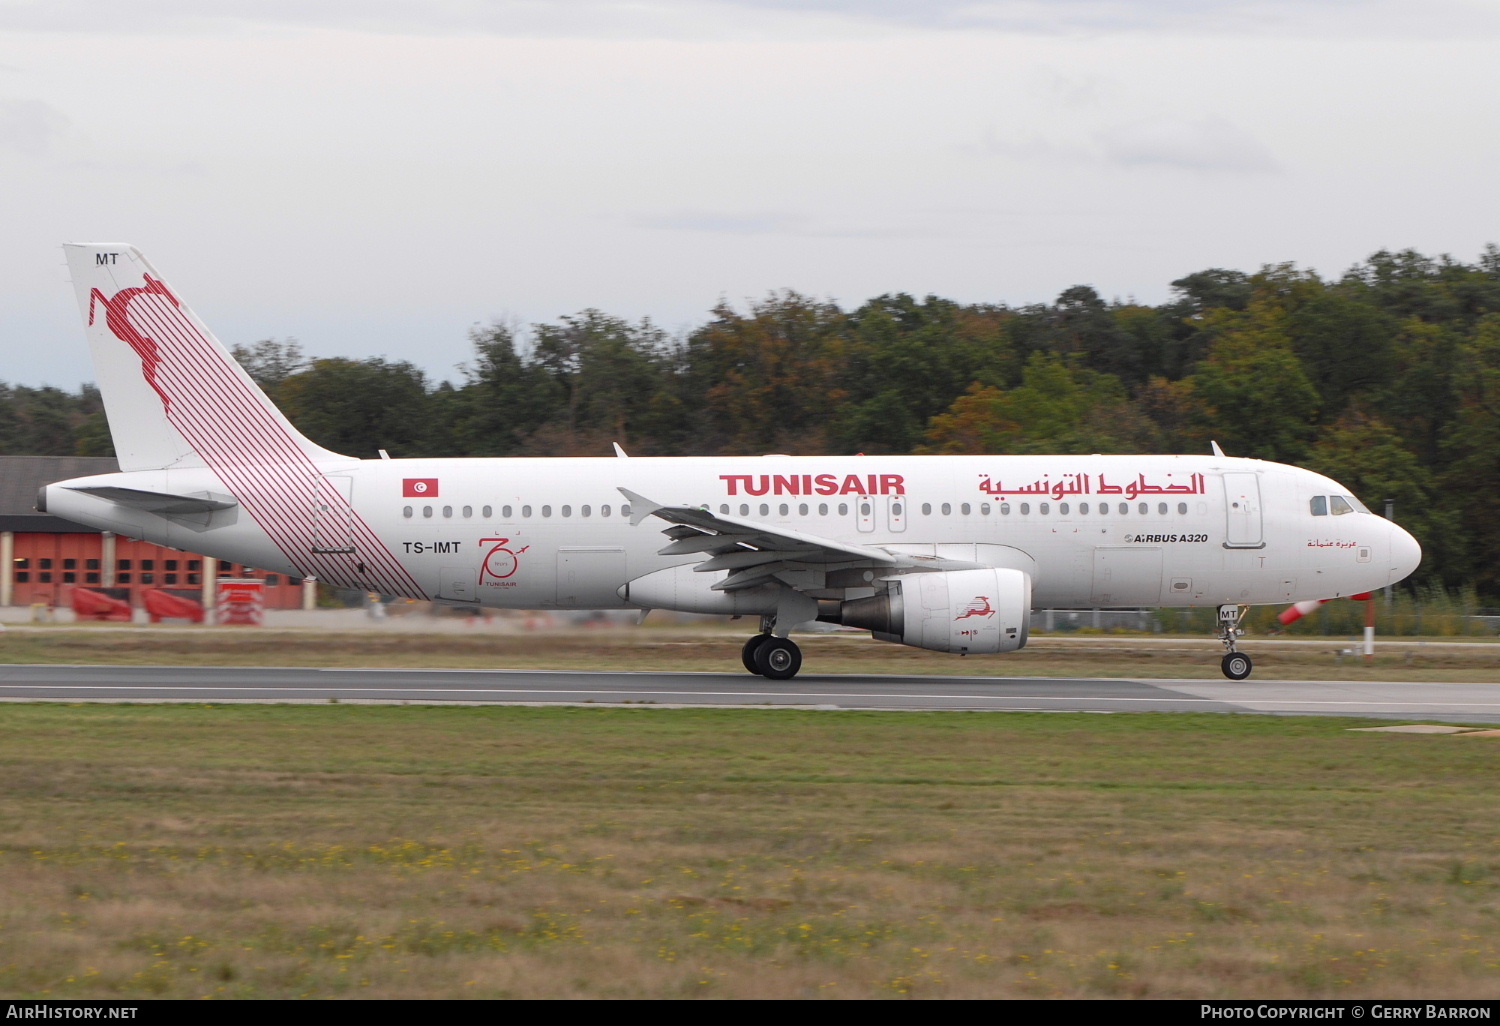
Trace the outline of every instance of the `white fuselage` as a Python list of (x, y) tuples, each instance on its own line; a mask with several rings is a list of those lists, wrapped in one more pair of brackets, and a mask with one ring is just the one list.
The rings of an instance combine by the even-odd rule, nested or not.
[[(45, 508), (71, 520), (150, 541), (339, 586), (503, 608), (604, 608), (631, 605), (620, 596), (628, 581), (703, 557), (658, 555), (666, 540), (654, 518), (632, 527), (620, 487), (664, 503), (698, 507), (828, 539), (912, 554), (1022, 568), (1032, 574), (1036, 607), (1165, 606), (1278, 603), (1345, 596), (1386, 586), (1412, 573), (1421, 554), (1414, 540), (1397, 526), (1360, 509), (1343, 515), (1314, 515), (1314, 497), (1349, 494), (1327, 477), (1286, 465), (1217, 456), (1094, 456), (943, 456), (454, 459), (331, 461), (316, 465), (329, 488), (347, 504), (329, 503), (313, 492), (279, 494), (280, 508), (244, 499), (246, 486), (201, 468), (108, 475), (49, 485)], [(103, 484), (149, 491), (240, 496), (239, 506), (210, 513), (176, 516), (141, 511), (68, 486)], [(818, 598), (817, 581), (804, 589)]]

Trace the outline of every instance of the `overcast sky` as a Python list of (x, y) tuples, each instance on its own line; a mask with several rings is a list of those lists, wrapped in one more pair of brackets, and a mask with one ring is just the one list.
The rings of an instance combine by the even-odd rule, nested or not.
[(849, 306), (889, 290), (1013, 304), (1045, 301), (1082, 282), (1108, 296), (1161, 302), (1172, 279), (1211, 266), (1247, 269), (1289, 260), (1333, 276), (1380, 248), (1412, 248), (1471, 260), (1500, 234), (1500, 14), (1498, 0), (922, 0), (223, 0), (0, 0), (0, 380), (74, 388), (93, 377), (59, 245), (66, 240), (135, 243), (227, 344), (295, 335), (312, 355), (410, 359), (441, 380), (468, 356), (467, 328), (497, 318), (533, 323), (590, 307), (676, 329), (699, 322), (721, 297), (738, 304), (785, 286)]

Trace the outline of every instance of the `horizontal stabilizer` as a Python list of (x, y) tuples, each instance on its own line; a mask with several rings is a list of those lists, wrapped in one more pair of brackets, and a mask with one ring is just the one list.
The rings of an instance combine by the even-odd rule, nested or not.
[(113, 486), (67, 486), (70, 490), (92, 495), (123, 506), (156, 514), (174, 516), (208, 513), (235, 507), (238, 503), (233, 497), (203, 492), (184, 495)]

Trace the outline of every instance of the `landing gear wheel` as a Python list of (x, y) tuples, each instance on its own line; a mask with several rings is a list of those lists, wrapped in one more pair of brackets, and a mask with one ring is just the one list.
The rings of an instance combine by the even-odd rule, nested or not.
[(758, 669), (755, 660), (756, 652), (763, 643), (771, 639), (771, 635), (765, 634), (757, 634), (748, 639), (742, 649), (742, 662), (748, 672), (759, 675), (762, 671)]
[(1240, 652), (1232, 652), (1225, 655), (1221, 663), (1221, 668), (1225, 677), (1234, 680), (1244, 680), (1250, 676), (1253, 666), (1252, 661), (1248, 655)]
[(773, 680), (786, 680), (795, 676), (800, 669), (802, 661), (802, 656), (797, 645), (788, 639), (770, 636), (754, 651), (754, 660), (758, 674)]

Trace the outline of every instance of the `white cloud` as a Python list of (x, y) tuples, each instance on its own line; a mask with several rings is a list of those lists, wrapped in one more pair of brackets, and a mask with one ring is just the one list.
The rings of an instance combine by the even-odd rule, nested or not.
[(1275, 172), (1283, 169), (1269, 148), (1253, 135), (1220, 116), (1207, 116), (1195, 119), (1158, 117), (1108, 125), (1079, 138), (1069, 139), (1038, 131), (1008, 134), (990, 129), (979, 143), (960, 148), (972, 155), (1006, 157), (1015, 161), (1102, 167), (1156, 167), (1198, 172), (1253, 173)]
[(736, 235), (755, 235), (781, 232), (796, 227), (806, 220), (796, 215), (783, 213), (735, 213), (700, 211), (679, 211), (641, 217), (638, 222), (644, 228)]
[(1187, 34), (1304, 37), (1388, 37), (1469, 38), (1500, 33), (1500, 10), (1487, 0), (1045, 0), (362, 0), (358, 3), (331, 3), (321, 0), (0, 0), (0, 29), (129, 34), (152, 33), (219, 33), (292, 27), (318, 27), (381, 33), (480, 34), (515, 36), (702, 38), (737, 32), (792, 34), (870, 30), (988, 30), (1027, 34), (1101, 35), (1166, 31)]
[(0, 148), (30, 156), (40, 156), (49, 151), (69, 127), (70, 121), (63, 113), (44, 101), (35, 99), (0, 98)]
[(1208, 117), (1196, 120), (1155, 119), (1111, 127), (1097, 133), (1096, 138), (1106, 160), (1122, 166), (1154, 165), (1197, 171), (1232, 172), (1266, 172), (1279, 170), (1279, 165), (1269, 149), (1252, 135), (1221, 117)]

